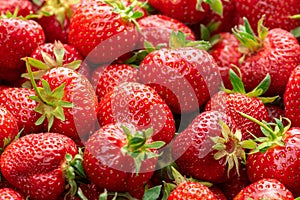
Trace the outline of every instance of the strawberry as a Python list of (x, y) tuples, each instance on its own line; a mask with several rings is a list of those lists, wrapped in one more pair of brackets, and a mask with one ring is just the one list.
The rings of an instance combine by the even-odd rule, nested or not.
[(25, 197), (21, 194), (13, 189), (9, 188), (0, 188), (0, 200), (25, 200)]
[(241, 138), (240, 131), (232, 132), (231, 129), (235, 130), (236, 126), (230, 117), (226, 117), (225, 113), (214, 111), (207, 111), (199, 114), (186, 129), (176, 137), (172, 145), (172, 152), (173, 158), (178, 166), (179, 170), (184, 174), (200, 180), (208, 181), (214, 183), (224, 182), (238, 172), (240, 161), (245, 159), (245, 153), (243, 150), (243, 144), (240, 142)]
[(210, 6), (219, 14), (222, 15), (222, 4), (220, 0), (214, 1), (204, 1), (194, 0), (184, 1), (162, 0), (149, 0), (149, 4), (159, 11), (163, 14), (178, 20), (182, 22), (191, 24), (199, 22), (204, 19), (209, 10)]
[(250, 200), (248, 199), (255, 200), (267, 199), (286, 200), (294, 200), (294, 198), (292, 194), (282, 183), (275, 179), (267, 178), (263, 179), (261, 179), (251, 184), (245, 188), (241, 190), (237, 196), (235, 196), (233, 200)]
[[(267, 103), (266, 107), (269, 115), (269, 119), (272, 120), (269, 122), (275, 122), (276, 117), (278, 120), (281, 117), (285, 117), (285, 111), (286, 109), (284, 110), (280, 107), (279, 106), (270, 104), (269, 106)], [(289, 119), (291, 119), (290, 117)]]
[(300, 8), (297, 0), (288, 0), (284, 1), (278, 0), (235, 0), (236, 6), (238, 12), (241, 17), (246, 17), (256, 31), (257, 23), (264, 14), (265, 16), (265, 26), (271, 29), (277, 28), (281, 28), (289, 31), (299, 26), (300, 26), (300, 20), (291, 18), (291, 17), (300, 13)]
[(109, 191), (120, 192), (125, 192), (137, 190), (139, 186), (143, 186), (149, 181), (155, 169), (158, 155), (156, 150), (164, 145), (164, 142), (152, 142), (151, 135), (152, 137), (152, 129), (149, 129), (141, 131), (137, 131), (133, 125), (129, 124), (118, 123), (116, 124), (111, 124), (103, 126), (90, 137), (86, 143), (85, 150), (83, 156), (83, 166), (86, 173), (90, 180), (100, 188), (105, 188)]
[(11, 1), (4, 0), (0, 0), (0, 14), (6, 14), (7, 10), (8, 11), (12, 13), (17, 9), (18, 9), (18, 15), (21, 16), (26, 17), (26, 16), (34, 13), (34, 8), (32, 2), (28, 0), (9, 0)]
[(286, 117), (290, 119), (292, 123), (292, 126), (299, 127), (300, 125), (300, 119), (298, 114), (299, 110), (300, 101), (299, 100), (299, 94), (300, 96), (299, 89), (300, 85), (299, 81), (300, 73), (300, 66), (297, 66), (293, 71), (290, 76), (284, 93), (284, 103), (285, 113)]
[[(32, 20), (24, 20), (16, 16), (16, 12), (14, 15), (9, 14), (5, 17), (0, 17), (0, 52), (1, 56), (0, 63), (0, 80), (6, 81), (13, 85), (17, 85), (21, 75), (26, 70), (25, 63), (20, 59), (26, 56), (30, 56), (36, 47), (45, 42), (44, 32), (41, 26), (36, 22)], [(19, 47), (20, 43), (22, 48)]]
[[(104, 1), (100, 0), (92, 0), (79, 3), (71, 18), (69, 37), (69, 43), (79, 50), (82, 55), (86, 57), (88, 61), (98, 64), (101, 63), (110, 63), (117, 58), (127, 52), (134, 50), (136, 43), (138, 40), (138, 33), (135, 25), (136, 21), (135, 19), (141, 17), (143, 13), (137, 12), (133, 12), (134, 5), (127, 8), (121, 1), (114, 1), (108, 0)], [(137, 2), (132, 4), (136, 4)]]
[(158, 15), (151, 15), (138, 20), (138, 23), (142, 32), (143, 40), (150, 42), (153, 46), (157, 46), (159, 44), (168, 44), (172, 31), (178, 32), (179, 31), (183, 32), (186, 36), (188, 40), (195, 40), (195, 36), (191, 29), (183, 23), (177, 20), (164, 15)]
[(163, 141), (167, 144), (171, 141), (174, 136), (175, 132), (175, 126), (174, 119), (171, 112), (169, 108), (166, 104), (154, 89), (150, 87), (143, 84), (131, 82), (124, 82), (119, 85), (115, 87), (113, 91), (107, 93), (99, 103), (98, 120), (101, 126), (112, 123), (116, 122), (123, 123), (131, 123), (136, 126), (138, 130), (146, 129), (152, 127), (153, 129), (153, 134), (152, 139), (156, 141)]
[(244, 55), (242, 62), (239, 66), (242, 76), (243, 81), (245, 85), (246, 91), (249, 91), (256, 87), (259, 82), (269, 73), (271, 77), (271, 84), (268, 90), (265, 94), (266, 96), (283, 95), (288, 79), (293, 69), (300, 64), (300, 46), (296, 38), (289, 32), (283, 29), (275, 28), (268, 31), (267, 28), (262, 25), (264, 18), (262, 18), (258, 23), (258, 36), (255, 35), (247, 19), (244, 19), (244, 25), (239, 29), (235, 28), (233, 33), (238, 38), (242, 45), (240, 49)]
[(93, 72), (92, 77), (92, 83), (96, 89), (96, 94), (98, 98), (99, 102), (107, 93), (113, 91), (114, 87), (118, 85), (123, 82), (138, 82), (139, 78), (138, 73), (138, 69), (130, 65), (126, 64), (110, 64), (112, 65), (104, 66), (100, 66), (96, 68)]
[(212, 191), (215, 196), (217, 200), (227, 200), (227, 198), (224, 194), (220, 189), (220, 188), (214, 185), (210, 187), (209, 186), (210, 191)]
[(19, 129), (18, 131), (18, 126), (16, 118), (5, 108), (0, 106), (0, 149), (2, 149), (11, 141), (18, 135)]
[(90, 83), (86, 77), (71, 69), (63, 67), (52, 68), (43, 75), (37, 85), (33, 79), (32, 72), (29, 65), (29, 62), (26, 62), (32, 85), (36, 92), (36, 96), (31, 98), (36, 101), (38, 104), (34, 110), (42, 115), (36, 122), (36, 124), (42, 124), (47, 125), (47, 131), (60, 133), (66, 135), (75, 140), (78, 145), (85, 141), (94, 127), (97, 120), (98, 103), (96, 95)]
[(269, 119), (268, 112), (263, 102), (274, 101), (275, 98), (263, 98), (258, 96), (262, 95), (267, 89), (270, 84), (270, 77), (268, 74), (265, 78), (254, 90), (248, 93), (245, 92), (245, 89), (242, 81), (232, 69), (230, 69), (230, 80), (234, 90), (225, 89), (212, 96), (208, 103), (206, 104), (205, 111), (216, 110), (225, 113), (232, 118), (242, 133), (242, 138), (245, 139), (252, 137), (248, 132), (249, 131), (256, 136), (261, 136), (262, 134), (259, 126), (247, 119), (239, 115), (239, 112), (242, 112), (252, 116), (258, 119), (268, 121)]
[[(31, 134), (24, 136), (13, 142), (5, 149), (1, 156), (1, 173), (10, 183), (27, 196), (30, 196), (30, 199), (35, 200), (56, 200), (65, 189), (67, 182), (67, 177), (66, 173), (70, 173), (71, 165), (67, 158), (67, 157), (74, 157), (78, 152), (75, 142), (66, 136), (56, 133), (42, 133), (38, 134)], [(70, 180), (71, 184), (74, 180)]]
[(70, 19), (77, 3), (79, 1), (73, 0), (59, 0), (61, 1), (53, 0), (47, 0), (43, 6), (36, 12), (42, 16), (36, 21), (44, 28), (46, 38), (46, 42), (51, 43), (52, 43), (58, 40), (62, 42), (63, 43), (68, 43), (68, 36), (70, 25)]
[(156, 90), (169, 106), (173, 113), (186, 113), (199, 110), (199, 107), (204, 105), (209, 100), (210, 96), (216, 93), (219, 89), (221, 85), (221, 80), (217, 66), (213, 58), (205, 51), (200, 49), (206, 47), (206, 43), (200, 42), (195, 42), (187, 41), (185, 36), (182, 32), (178, 32), (177, 36), (173, 31), (170, 41), (170, 48), (163, 48), (149, 53), (142, 61), (140, 65), (140, 78), (141, 82), (148, 85)]
[(36, 95), (34, 91), (34, 90), (26, 88), (7, 88), (0, 91), (0, 106), (4, 107), (13, 115), (17, 122), (19, 131), (20, 130), (24, 129), (23, 130), (21, 134), (24, 135), (31, 133), (37, 133), (42, 131), (44, 127), (40, 126), (36, 126), (35, 123), (38, 119), (41, 116), (33, 110), (37, 105), (35, 101), (34, 101), (29, 97)]
[(300, 160), (298, 159), (300, 155), (300, 129), (297, 127), (290, 128), (290, 121), (286, 118), (285, 118), (289, 123), (286, 127), (283, 124), (282, 119), (276, 119), (276, 123), (270, 123), (262, 122), (250, 116), (243, 113), (239, 113), (244, 117), (248, 118), (261, 126), (262, 133), (264, 134), (264, 137), (257, 138), (255, 141), (257, 143), (256, 148), (252, 149), (248, 155), (246, 164), (247, 168), (247, 173), (250, 181), (253, 182), (257, 181), (263, 178), (272, 178), (276, 179), (286, 186), (295, 196), (300, 196), (300, 187), (299, 176), (295, 175), (300, 172)]
[(242, 56), (242, 53), (238, 50), (240, 45), (240, 43), (235, 37), (233, 34), (227, 32), (225, 33), (220, 33), (219, 36), (220, 37), (218, 42), (209, 50), (210, 55), (214, 58), (218, 66), (225, 88), (229, 89), (233, 88), (232, 87), (229, 76), (229, 71), (231, 68), (234, 69), (232, 65), (237, 66), (239, 66), (239, 60)]

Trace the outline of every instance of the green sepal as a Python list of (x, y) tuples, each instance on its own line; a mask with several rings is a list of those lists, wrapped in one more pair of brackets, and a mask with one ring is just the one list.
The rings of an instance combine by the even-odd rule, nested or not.
[(156, 186), (146, 190), (143, 196), (142, 200), (157, 200), (159, 198), (161, 191), (162, 187), (163, 186), (160, 185)]
[(269, 72), (265, 77), (259, 84), (259, 85), (250, 92), (248, 93), (247, 94), (248, 97), (258, 97), (265, 93), (268, 90), (271, 83), (271, 78), (269, 74)]
[(175, 184), (171, 183), (167, 183), (163, 181), (164, 187), (162, 200), (167, 200), (171, 192), (175, 189), (176, 189), (177, 186)]
[(300, 19), (300, 14), (296, 14), (296, 15), (289, 16), (290, 19)]
[(291, 30), (291, 33), (297, 38), (299, 38), (300, 36), (300, 27), (298, 27), (296, 28)]
[(221, 0), (204, 0), (204, 2), (208, 4), (212, 10), (220, 16), (223, 17), (223, 5)]
[(88, 200), (88, 199), (83, 193), (82, 189), (79, 187), (78, 186), (77, 193), (78, 197), (82, 200)]
[(35, 5), (40, 6), (42, 5), (42, 1), (40, 0), (32, 0), (32, 1)]
[(104, 189), (104, 192), (99, 195), (99, 200), (107, 200), (108, 196), (108, 193), (106, 189)]
[(245, 88), (243, 83), (240, 77), (231, 69), (230, 68), (229, 74), (230, 80), (233, 87), (233, 91), (236, 92), (243, 94), (246, 94)]

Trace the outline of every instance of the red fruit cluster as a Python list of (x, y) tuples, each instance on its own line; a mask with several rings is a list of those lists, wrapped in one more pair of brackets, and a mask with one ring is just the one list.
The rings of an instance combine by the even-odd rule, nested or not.
[(300, 198), (300, 46), (297, 37), (300, 37), (300, 3), (296, 0), (137, 0), (0, 0), (0, 169), (1, 173), (0, 190), (0, 199), (29, 200), (105, 200), (109, 199), (148, 200), (260, 200), (264, 199), (291, 200)]

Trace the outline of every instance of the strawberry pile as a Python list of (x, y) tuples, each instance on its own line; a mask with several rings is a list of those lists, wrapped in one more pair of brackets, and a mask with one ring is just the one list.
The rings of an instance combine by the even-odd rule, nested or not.
[(300, 39), (300, 3), (296, 0), (85, 0), (0, 0), (0, 176), (0, 199), (26, 200), (191, 200), (287, 200), (300, 199)]

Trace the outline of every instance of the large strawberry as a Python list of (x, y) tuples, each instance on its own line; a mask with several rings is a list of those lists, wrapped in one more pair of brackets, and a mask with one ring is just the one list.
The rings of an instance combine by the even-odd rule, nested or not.
[(257, 23), (264, 14), (265, 16), (265, 26), (271, 29), (276, 28), (281, 28), (289, 31), (299, 26), (300, 26), (300, 19), (292, 19), (292, 16), (296, 15), (300, 13), (300, 9), (298, 0), (287, 0), (283, 1), (279, 0), (235, 0), (236, 7), (238, 12), (241, 17), (246, 17), (256, 31)]
[[(248, 154), (246, 163), (248, 176), (251, 182), (257, 181), (263, 178), (274, 178), (278, 180), (283, 184), (296, 196), (300, 195), (300, 180), (299, 176), (296, 175), (300, 173), (300, 130), (298, 127), (290, 128), (290, 123), (285, 127), (281, 119), (276, 119), (276, 123), (271, 123), (261, 122), (243, 113), (239, 113), (243, 116), (255, 122), (261, 126), (261, 129), (264, 136), (256, 139), (257, 145), (255, 149), (254, 149)], [(283, 118), (289, 122), (291, 122), (287, 118)]]
[(84, 141), (95, 127), (95, 123), (97, 119), (96, 115), (98, 110), (98, 101), (92, 86), (86, 77), (71, 69), (63, 67), (52, 68), (43, 75), (37, 85), (33, 79), (31, 70), (28, 62), (26, 62), (32, 85), (36, 92), (36, 96), (32, 97), (38, 104), (34, 110), (42, 115), (36, 122), (36, 124), (42, 124), (47, 125), (47, 130), (50, 131), (60, 133), (68, 136), (75, 140), (79, 144)]
[(212, 57), (205, 51), (200, 49), (204, 47), (202, 42), (197, 41), (195, 42), (187, 41), (185, 36), (182, 32), (178, 32), (177, 36), (173, 31), (170, 41), (170, 48), (163, 48), (149, 53), (143, 60), (140, 65), (140, 81), (154, 88), (162, 97), (174, 113), (185, 113), (198, 110), (200, 106), (202, 106), (209, 100), (210, 96), (217, 92), (221, 85), (221, 77), (220, 77), (217, 65)]
[(171, 111), (167, 105), (162, 99), (156, 91), (152, 88), (143, 84), (131, 82), (124, 82), (119, 85), (115, 87), (112, 91), (106, 94), (100, 102), (99, 105), (98, 119), (101, 126), (112, 123), (116, 122), (125, 123), (130, 123), (136, 126), (138, 130), (141, 130), (149, 128), (153, 128), (153, 134), (152, 138), (156, 141), (163, 141), (168, 144), (174, 136), (175, 132), (175, 126), (174, 119), (172, 115)]
[(21, 16), (25, 17), (26, 16), (34, 13), (34, 8), (32, 2), (28, 0), (9, 0), (11, 1), (4, 0), (0, 0), (0, 14), (6, 14), (7, 10), (8, 11), (12, 13), (17, 9), (18, 9), (18, 15)]
[(292, 126), (299, 127), (300, 125), (300, 118), (298, 113), (300, 112), (300, 102), (299, 100), (300, 94), (299, 90), (300, 86), (299, 77), (300, 79), (300, 66), (296, 67), (289, 78), (286, 89), (284, 95), (284, 103), (285, 113), (286, 117), (290, 119), (292, 123)]
[(234, 198), (234, 200), (256, 200), (267, 199), (272, 200), (270, 199), (283, 200), (294, 200), (294, 198), (291, 192), (286, 188), (284, 184), (283, 184), (277, 180), (272, 178), (267, 178), (269, 179), (261, 179), (251, 184), (245, 188), (240, 191)]
[(19, 130), (22, 130), (22, 135), (25, 135), (31, 133), (36, 133), (44, 131), (42, 126), (36, 126), (35, 123), (38, 119), (41, 116), (33, 110), (37, 105), (38, 104), (29, 97), (37, 95), (36, 94), (33, 89), (23, 88), (7, 88), (0, 91), (0, 106), (4, 107), (14, 116), (17, 121)]
[(83, 156), (83, 165), (86, 173), (90, 180), (100, 188), (105, 188), (110, 191), (124, 192), (133, 191), (146, 184), (150, 179), (154, 171), (158, 158), (157, 149), (163, 146), (164, 142), (152, 142), (151, 135), (152, 137), (152, 129), (150, 129), (139, 131), (131, 124), (118, 123), (116, 124), (110, 124), (102, 127), (91, 136), (86, 143), (85, 150)]
[(101, 0), (93, 0), (89, 1), (84, 1), (78, 5), (72, 16), (69, 35), (69, 43), (79, 50), (80, 53), (93, 63), (110, 63), (117, 58), (126, 53), (135, 49), (135, 46), (138, 39), (138, 33), (135, 24), (135, 19), (141, 17), (142, 13), (138, 12), (133, 12), (134, 5), (127, 7), (121, 1)]
[(78, 152), (75, 142), (66, 136), (56, 133), (42, 133), (38, 134), (30, 134), (22, 137), (7, 146), (1, 157), (1, 173), (10, 183), (27, 196), (27, 195), (33, 200), (56, 200), (64, 191), (67, 184), (67, 180), (69, 180), (73, 187), (74, 179), (68, 179), (67, 173), (68, 174), (72, 172), (71, 163), (67, 157), (74, 157)]
[(268, 74), (265, 78), (252, 92), (246, 93), (243, 83), (234, 71), (230, 68), (230, 78), (233, 90), (226, 89), (223, 91), (218, 92), (218, 93), (211, 97), (205, 108), (206, 111), (212, 110), (216, 110), (225, 113), (233, 119), (240, 130), (241, 130), (243, 138), (244, 139), (252, 137), (249, 133), (249, 131), (256, 136), (261, 136), (262, 134), (258, 125), (251, 121), (239, 115), (239, 112), (242, 112), (252, 116), (260, 120), (269, 121), (269, 117), (268, 112), (263, 102), (273, 101), (277, 97), (271, 98), (264, 98), (260, 97), (268, 88), (270, 84), (270, 77)]
[(16, 118), (4, 107), (1, 107), (0, 105), (0, 148), (3, 148), (17, 136), (19, 131), (18, 128), (18, 126)]
[(0, 56), (1, 54), (0, 63), (0, 80), (3, 80), (13, 85), (17, 85), (21, 75), (26, 70), (25, 63), (20, 59), (26, 56), (30, 56), (30, 55), (37, 46), (44, 43), (45, 39), (44, 32), (41, 26), (36, 22), (32, 20), (26, 20), (16, 17), (16, 13), (13, 15), (8, 13), (6, 17), (0, 17)]
[(13, 189), (9, 188), (0, 188), (0, 200), (25, 200), (25, 197), (21, 194)]
[(240, 161), (245, 159), (245, 153), (243, 150), (243, 144), (241, 142), (241, 132), (239, 131), (234, 132), (236, 126), (230, 117), (226, 117), (225, 113), (214, 111), (206, 111), (198, 115), (192, 122), (187, 129), (180, 133), (175, 139), (172, 145), (172, 152), (173, 158), (178, 166), (180, 171), (184, 174), (200, 180), (209, 181), (215, 183), (225, 182), (229, 178), (238, 172)]
[(283, 29), (275, 28), (268, 31), (266, 27), (262, 25), (264, 17), (258, 23), (257, 31), (259, 36), (255, 35), (247, 19), (244, 19), (244, 26), (242, 26), (238, 29), (234, 29), (234, 33), (241, 43), (240, 51), (246, 56), (241, 60), (240, 69), (242, 74), (242, 78), (245, 85), (246, 90), (249, 91), (256, 87), (261, 80), (269, 73), (272, 81), (268, 91), (264, 94), (270, 96), (279, 95), (283, 95), (288, 79), (293, 69), (300, 64), (300, 46), (296, 38), (289, 32)]

